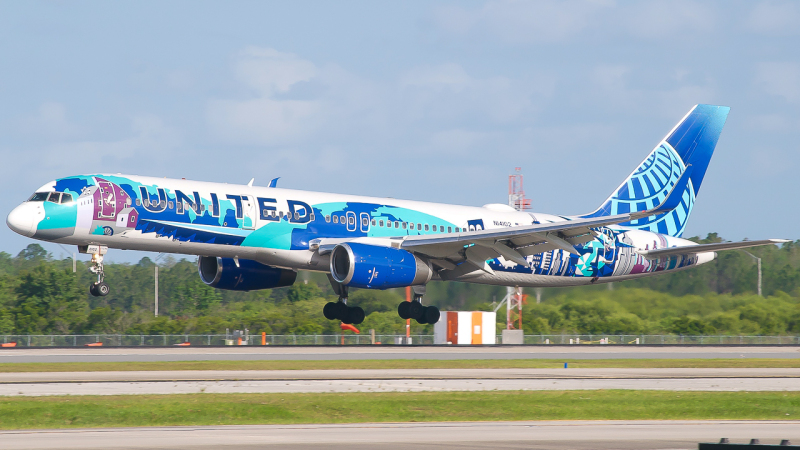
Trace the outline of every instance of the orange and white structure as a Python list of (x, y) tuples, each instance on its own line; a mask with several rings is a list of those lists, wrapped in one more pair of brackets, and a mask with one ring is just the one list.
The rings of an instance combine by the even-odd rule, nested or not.
[(434, 325), (434, 344), (477, 345), (496, 344), (496, 313), (483, 311), (442, 311), (440, 320)]

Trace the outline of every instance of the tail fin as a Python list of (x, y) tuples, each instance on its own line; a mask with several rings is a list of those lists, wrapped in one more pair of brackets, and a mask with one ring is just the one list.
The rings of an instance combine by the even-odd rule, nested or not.
[(678, 206), (668, 212), (620, 224), (623, 226), (680, 237), (684, 230), (715, 147), (730, 109), (724, 106), (701, 105), (694, 107), (673, 129), (636, 169), (595, 212), (583, 217), (594, 217), (644, 211), (656, 207), (662, 202), (688, 166), (692, 166), (689, 182)]

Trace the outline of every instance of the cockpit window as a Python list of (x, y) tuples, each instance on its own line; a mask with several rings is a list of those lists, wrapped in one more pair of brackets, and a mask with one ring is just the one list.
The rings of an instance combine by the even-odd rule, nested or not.
[(38, 192), (33, 194), (33, 196), (28, 200), (31, 202), (41, 202), (46, 201), (49, 195), (49, 192)]
[(61, 193), (57, 192), (52, 192), (49, 194), (48, 201), (55, 203), (60, 203), (61, 195)]
[(67, 203), (71, 203), (73, 199), (71, 194), (67, 193), (63, 193), (62, 195), (61, 202), (63, 204)]

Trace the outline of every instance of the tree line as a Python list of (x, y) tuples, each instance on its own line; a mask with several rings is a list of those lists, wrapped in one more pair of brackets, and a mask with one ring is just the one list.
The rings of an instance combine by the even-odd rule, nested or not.
[[(207, 286), (199, 279), (194, 260), (167, 258), (159, 264), (159, 316), (154, 315), (154, 261), (147, 257), (135, 264), (106, 264), (106, 279), (113, 287), (108, 297), (90, 297), (88, 287), (94, 280), (86, 262), (78, 261), (75, 273), (72, 258), (57, 259), (34, 243), (15, 256), (0, 252), (0, 334), (83, 334), (106, 333), (133, 334), (219, 334), (228, 329), (244, 329), (271, 334), (340, 334), (339, 322), (325, 320), (321, 312), (325, 302), (337, 300), (324, 274), (302, 272), (293, 287), (247, 292), (221, 291)], [(568, 288), (526, 289), (527, 302), (523, 310), (523, 329), (530, 334), (726, 334), (800, 334), (800, 240), (782, 245), (749, 249), (750, 253), (762, 259), (764, 298), (756, 296), (757, 266), (752, 257), (741, 251), (720, 252), (714, 262), (684, 271), (617, 283)], [(492, 310), (505, 297), (507, 288), (451, 282), (431, 282), (424, 301), (445, 310)], [(351, 290), (350, 304), (361, 306), (368, 316), (360, 327), (382, 334), (405, 334), (405, 322), (396, 315), (397, 304), (406, 298), (403, 288), (383, 291)], [(432, 326), (412, 323), (412, 333), (432, 334)], [(693, 238), (702, 244), (722, 241), (715, 233), (703, 239)], [(505, 307), (498, 311), (498, 331), (505, 320)]]

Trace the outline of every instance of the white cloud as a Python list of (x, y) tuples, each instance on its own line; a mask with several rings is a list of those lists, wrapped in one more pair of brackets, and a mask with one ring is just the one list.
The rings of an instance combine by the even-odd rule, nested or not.
[(637, 2), (616, 11), (619, 15), (611, 20), (615, 21), (619, 20), (632, 35), (649, 38), (670, 38), (712, 31), (715, 27), (718, 12), (706, 5), (698, 2), (683, 0), (655, 1)]
[(401, 75), (399, 82), (401, 96), (398, 100), (405, 110), (407, 120), (419, 120), (470, 121), (485, 124), (489, 122), (506, 123), (514, 121), (535, 110), (532, 98), (549, 96), (553, 90), (553, 81), (547, 78), (522, 80), (513, 80), (503, 76), (493, 76), (485, 78), (472, 77), (461, 65), (449, 63), (436, 66), (424, 66), (413, 68)]
[(283, 53), (267, 48), (248, 47), (237, 55), (234, 70), (238, 80), (256, 93), (256, 98), (209, 100), (207, 107), (207, 119), (213, 133), (226, 142), (242, 144), (269, 145), (283, 145), (294, 142), (313, 129), (316, 121), (314, 117), (322, 109), (318, 100), (302, 100), (278, 97), (278, 94), (286, 94), (294, 85), (314, 79), (319, 70), (313, 63), (289, 53)]
[(800, 101), (800, 64), (793, 62), (765, 62), (757, 65), (755, 79), (755, 84), (765, 93), (776, 96), (781, 97), (790, 102), (795, 102)]
[(494, 0), (484, 3), (480, 8), (470, 8), (462, 6), (451, 6), (437, 9), (434, 16), (436, 23), (446, 32), (461, 36), (472, 35), (481, 39), (492, 38), (508, 43), (521, 44), (559, 43), (568, 41), (579, 36), (596, 38), (621, 37), (628, 38), (632, 36), (657, 39), (680, 37), (689, 33), (708, 32), (714, 29), (718, 13), (708, 6), (699, 2), (682, 0), (636, 2), (619, 5), (614, 1), (588, 0), (548, 1)]
[(800, 5), (795, 1), (762, 1), (755, 6), (750, 13), (745, 22), (747, 27), (756, 32), (769, 35), (789, 35), (798, 34), (800, 30), (797, 23), (800, 23)]
[(36, 114), (23, 118), (20, 122), (21, 131), (39, 136), (44, 136), (60, 138), (72, 137), (79, 133), (79, 127), (67, 119), (67, 110), (64, 104), (57, 102), (45, 102), (39, 106)]
[(269, 96), (273, 94), (287, 91), (296, 83), (313, 79), (318, 73), (317, 67), (310, 61), (304, 60), (291, 53), (284, 53), (268, 48), (249, 47), (239, 53), (235, 67), (235, 71), (238, 79), (250, 87), (256, 90), (263, 96)]
[(92, 140), (58, 141), (42, 148), (38, 151), (42, 157), (38, 159), (39, 169), (57, 176), (95, 171), (125, 172), (131, 170), (151, 174), (153, 169), (162, 168), (181, 156), (173, 152), (182, 145), (182, 138), (178, 132), (164, 123), (159, 117), (152, 115), (142, 115), (130, 119), (130, 136), (121, 139), (104, 141)]
[(532, 2), (517, 0), (498, 0), (488, 2), (478, 9), (470, 9), (460, 6), (453, 6), (437, 9), (435, 16), (436, 22), (446, 31), (461, 35), (470, 33), (493, 35), (504, 41), (514, 43), (556, 42), (566, 40), (591, 26), (598, 13), (612, 4), (611, 2), (585, 0), (555, 1), (545, 0)]

